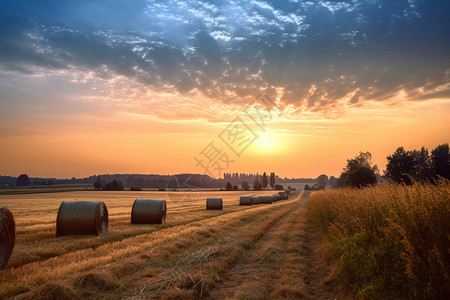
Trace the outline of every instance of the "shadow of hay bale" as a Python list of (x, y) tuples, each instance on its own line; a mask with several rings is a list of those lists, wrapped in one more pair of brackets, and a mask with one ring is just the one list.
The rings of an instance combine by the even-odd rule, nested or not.
[(206, 205), (206, 209), (211, 210), (222, 210), (223, 208), (223, 203), (222, 198), (207, 198)]
[(15, 243), (15, 225), (14, 218), (12, 214), (9, 209), (5, 208), (0, 208), (0, 270), (5, 268), (11, 256)]
[(61, 203), (58, 211), (57, 220), (57, 236), (70, 235), (99, 235), (107, 232), (108, 228), (108, 211), (105, 204), (102, 202), (80, 201), (65, 201)]
[(131, 215), (131, 224), (164, 224), (166, 216), (166, 201), (164, 200), (140, 199), (136, 199), (133, 205)]

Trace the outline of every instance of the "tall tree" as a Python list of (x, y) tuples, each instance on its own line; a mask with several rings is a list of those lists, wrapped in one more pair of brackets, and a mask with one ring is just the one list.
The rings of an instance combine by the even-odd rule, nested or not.
[(262, 185), (257, 176), (256, 177), (253, 184), (253, 189), (256, 190), (260, 190), (262, 189)]
[(16, 182), (16, 186), (25, 186), (29, 185), (30, 181), (30, 180), (27, 174), (21, 174), (18, 178), (17, 176)]
[(347, 159), (347, 166), (343, 170), (340, 176), (339, 181), (340, 186), (345, 186), (361, 188), (367, 186), (377, 183), (376, 173), (378, 173), (378, 169), (376, 165), (372, 166), (372, 162), (371, 160), (372, 156), (370, 152), (360, 152), (358, 155), (351, 159)]
[(317, 180), (319, 185), (325, 187), (327, 184), (328, 186), (329, 179), (328, 181), (328, 176), (324, 174), (323, 174), (319, 176), (318, 176)]
[(95, 190), (101, 190), (105, 184), (105, 182), (99, 175), (96, 180), (93, 185), (94, 185)]
[(232, 185), (230, 181), (229, 180), (226, 184), (226, 188), (225, 186), (226, 191), (231, 191), (232, 189)]
[(263, 174), (262, 181), (262, 185), (263, 189), (266, 189), (268, 185), (268, 181), (267, 176), (265, 171)]
[(246, 191), (250, 189), (249, 183), (246, 181), (242, 181), (242, 184), (241, 185), (243, 190), (247, 190)]
[(445, 178), (450, 179), (450, 155), (449, 146), (448, 143), (437, 146), (431, 153), (431, 164), (433, 171), (434, 175), (440, 176)]
[(384, 173), (384, 177), (389, 180), (399, 183), (412, 184), (413, 180), (424, 182), (430, 180), (433, 172), (432, 163), (427, 149), (423, 147), (419, 150), (407, 151), (402, 147), (398, 147), (393, 154), (387, 157), (387, 161), (386, 169)]
[(275, 181), (275, 175), (273, 171), (270, 175), (269, 181), (270, 179), (270, 185), (272, 189), (274, 189)]

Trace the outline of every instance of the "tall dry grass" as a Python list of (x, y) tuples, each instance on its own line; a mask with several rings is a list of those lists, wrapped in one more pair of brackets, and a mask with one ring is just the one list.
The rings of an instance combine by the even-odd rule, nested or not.
[(408, 186), (387, 183), (364, 189), (342, 189), (313, 192), (308, 207), (308, 221), (317, 225), (327, 234), (332, 257), (336, 259), (337, 265), (336, 278), (346, 286), (350, 287), (360, 298), (375, 299), (450, 299), (450, 190), (449, 181), (442, 180), (438, 185), (426, 185), (418, 183)]

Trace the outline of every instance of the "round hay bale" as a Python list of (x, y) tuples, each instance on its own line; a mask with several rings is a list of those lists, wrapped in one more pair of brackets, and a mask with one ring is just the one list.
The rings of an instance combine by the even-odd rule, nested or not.
[(258, 196), (258, 203), (260, 204), (264, 204), (265, 203), (265, 199), (264, 196)]
[(289, 195), (291, 191), (290, 190), (286, 190), (284, 191), (286, 195)]
[(259, 201), (259, 197), (258, 196), (254, 196), (253, 198), (252, 196), (252, 204), (255, 205), (259, 205), (260, 204)]
[(213, 210), (222, 210), (223, 208), (223, 203), (222, 198), (207, 198), (206, 205), (206, 209)]
[(9, 260), (13, 250), (15, 243), (15, 225), (14, 218), (11, 212), (7, 208), (3, 207), (4, 208), (0, 208), (0, 269), (5, 268)]
[(166, 201), (164, 200), (140, 199), (136, 199), (133, 205), (131, 215), (131, 224), (164, 224), (166, 216)]
[(264, 200), (263, 200), (264, 202), (262, 203), (268, 204), (272, 204), (273, 200), (273, 197), (271, 196), (263, 196)]
[(70, 235), (99, 235), (107, 232), (108, 228), (108, 211), (106, 206), (103, 202), (81, 201), (63, 201), (60, 206), (57, 217), (57, 236)]
[(252, 197), (248, 196), (241, 196), (240, 199), (240, 205), (252, 205)]

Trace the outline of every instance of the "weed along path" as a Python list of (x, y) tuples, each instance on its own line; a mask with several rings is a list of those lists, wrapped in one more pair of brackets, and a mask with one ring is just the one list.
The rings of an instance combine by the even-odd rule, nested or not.
[[(124, 227), (125, 235), (117, 235), (115, 239), (104, 240), (96, 246), (87, 246), (75, 250), (71, 240), (64, 252), (47, 258), (41, 257), (31, 262), (16, 262), (17, 266), (0, 272), (0, 298), (27, 299), (76, 298), (119, 299), (225, 299), (241, 298), (245, 299), (286, 298), (296, 299), (305, 298), (334, 298), (320, 283), (326, 274), (314, 268), (313, 237), (306, 224), (305, 209), (308, 193), (301, 192), (287, 200), (267, 205), (256, 205), (249, 207), (233, 206), (227, 211), (207, 211), (195, 205), (189, 209), (187, 205), (174, 215), (179, 223), (155, 227), (151, 231), (144, 226), (135, 226), (133, 231)], [(91, 237), (78, 240), (87, 245), (92, 244)], [(114, 221), (125, 226), (125, 220), (119, 217)], [(41, 227), (48, 228), (48, 220), (44, 219)], [(24, 231), (24, 241), (31, 241)], [(44, 242), (49, 237), (43, 235)], [(187, 213), (192, 216), (183, 218)]]

